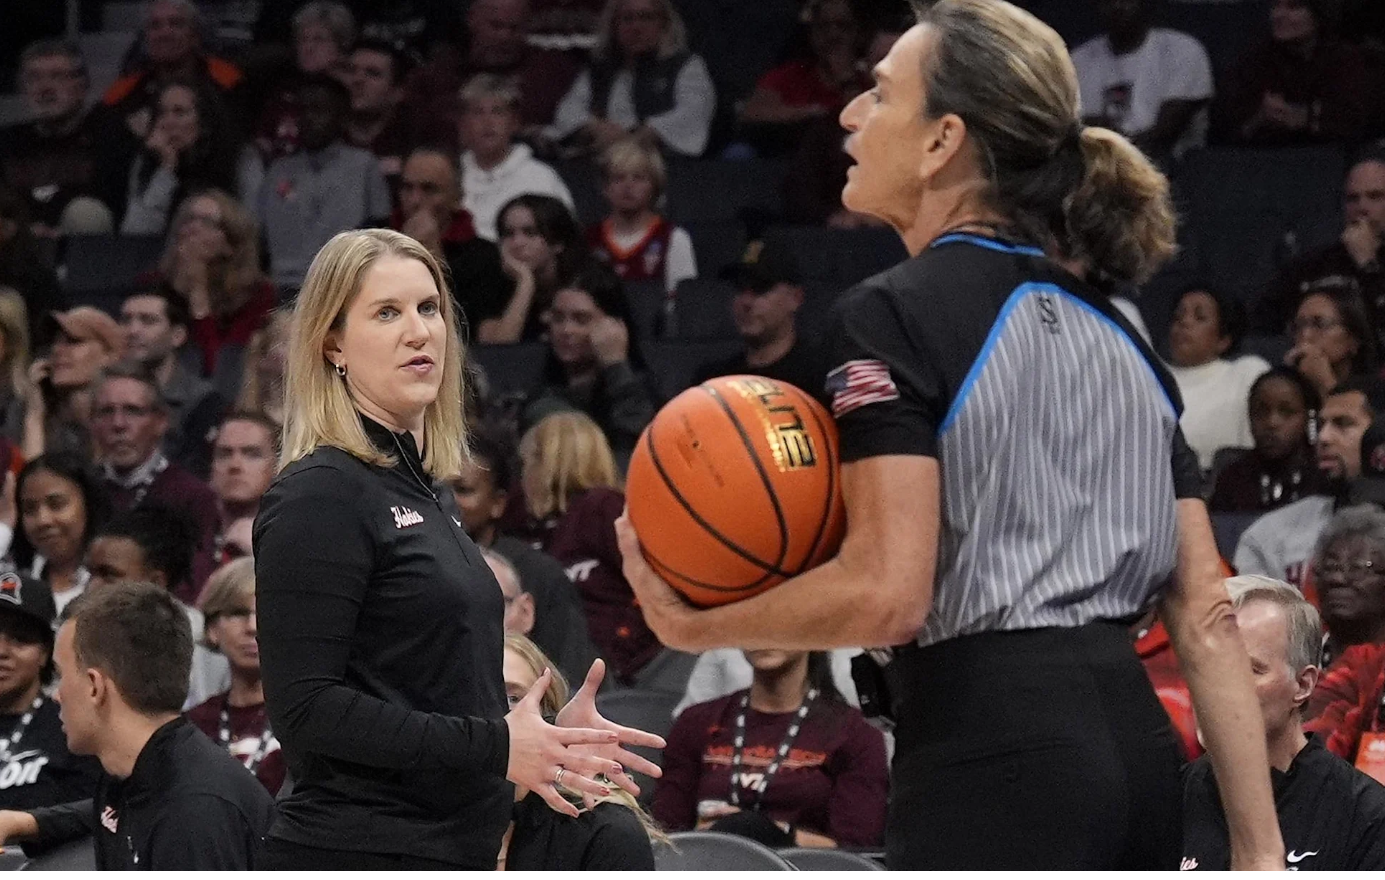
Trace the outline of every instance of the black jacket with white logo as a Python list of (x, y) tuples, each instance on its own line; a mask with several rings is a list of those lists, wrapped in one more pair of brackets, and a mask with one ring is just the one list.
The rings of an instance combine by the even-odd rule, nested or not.
[(93, 832), (97, 867), (102, 870), (252, 870), (274, 812), (274, 802), (259, 782), (237, 761), (181, 716), (160, 727), (142, 749), (128, 778), (101, 777), (94, 799), (31, 811), (39, 826), (39, 837), (24, 844), (30, 856)]
[[(1275, 799), (1289, 870), (1385, 870), (1385, 787), (1325, 749), (1318, 737), (1311, 737), (1286, 772), (1271, 771)], [(1185, 769), (1183, 870), (1228, 870), (1230, 866), (1229, 835), (1210, 761), (1205, 755)]]
[[(19, 744), (13, 747), (10, 761), (0, 765), (0, 809), (23, 810), (67, 803), (92, 797), (101, 773), (100, 764), (94, 758), (74, 756), (68, 750), (56, 702), (46, 698), (22, 734)], [(0, 736), (11, 736), (20, 723), (22, 715), (0, 714)]]
[(408, 855), (491, 871), (510, 816), (513, 788), (504, 778), (508, 762), (507, 704), (502, 673), (504, 597), (486, 561), (464, 532), (451, 490), (428, 480), (411, 434), (396, 435), (369, 419), (361, 419), (371, 442), (397, 459), (394, 467), (375, 467), (337, 448), (323, 447), (284, 468), (263, 499), (254, 532), (258, 629), (267, 708), (296, 787), (280, 804), (270, 838), (330, 850)]

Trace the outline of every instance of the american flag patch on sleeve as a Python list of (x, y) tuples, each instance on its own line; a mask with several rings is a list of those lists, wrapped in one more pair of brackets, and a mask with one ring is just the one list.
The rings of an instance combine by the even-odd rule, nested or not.
[(860, 359), (846, 362), (828, 373), (825, 384), (825, 390), (832, 395), (832, 413), (835, 419), (867, 405), (896, 400), (901, 396), (887, 366), (883, 361), (872, 359)]

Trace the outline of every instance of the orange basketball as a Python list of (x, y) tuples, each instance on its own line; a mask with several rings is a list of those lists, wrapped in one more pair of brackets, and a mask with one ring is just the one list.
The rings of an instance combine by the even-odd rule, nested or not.
[(841, 544), (846, 516), (841, 495), (837, 430), (830, 416), (813, 398), (792, 385), (756, 376), (732, 376), (714, 379), (683, 392), (663, 407), (641, 436), (629, 465), (626, 490), (629, 515), (650, 566), (691, 602), (704, 608), (751, 597), (830, 559)]

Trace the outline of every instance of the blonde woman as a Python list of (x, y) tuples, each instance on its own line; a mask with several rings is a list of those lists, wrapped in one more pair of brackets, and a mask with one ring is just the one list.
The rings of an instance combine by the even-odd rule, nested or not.
[(584, 413), (568, 411), (545, 416), (523, 435), (520, 446), (521, 479), (529, 521), (527, 535), (564, 567), (578, 592), (593, 646), (610, 667), (616, 684), (628, 687), (682, 694), (697, 658), (665, 648), (649, 628), (622, 572), (614, 525), (625, 503), (612, 451), (599, 425)]
[(227, 692), (214, 695), (186, 712), (187, 718), (210, 738), (243, 763), (271, 794), (276, 794), (284, 782), (286, 768), (279, 742), (275, 737), (266, 711), (258, 647), (254, 566), (253, 559), (246, 557), (231, 562), (216, 570), (207, 581), (198, 603), (203, 619), (202, 644), (226, 657), (231, 672), (231, 685)]
[(577, 815), (558, 787), (599, 798), (611, 791), (602, 774), (637, 791), (620, 764), (642, 771), (653, 767), (619, 745), (663, 745), (659, 737), (612, 725), (596, 712), (594, 698), (605, 668), (596, 662), (579, 694), (549, 724), (538, 706), (548, 675), (508, 715), (501, 672), (503, 603), (500, 588), (477, 548), (465, 534), (451, 493), (440, 480), (460, 471), (464, 458), (463, 353), (451, 298), (437, 260), (415, 240), (386, 229), (338, 233), (323, 248), (309, 268), (289, 329), (281, 471), (262, 501), (254, 533), (258, 636), (268, 715), (295, 776), (295, 790), (281, 802), (267, 841), (266, 864), (282, 869), (491, 869), (512, 808), (508, 781), (534, 791), (558, 812)]
[(30, 362), (30, 344), (28, 311), (23, 297), (12, 288), (0, 285), (0, 434), (16, 443), (22, 439), (25, 397), (28, 391), (28, 373)]
[(609, 0), (602, 14), (592, 65), (580, 74), (557, 108), (553, 124), (545, 129), (545, 136), (558, 141), (576, 134), (598, 153), (629, 134), (682, 156), (700, 156), (706, 147), (716, 104), (715, 90), (705, 63), (700, 56), (689, 52), (685, 27), (671, 0)]
[(1188, 681), (1226, 808), (1235, 868), (1285, 866), (1268, 775), (1263, 726), (1250, 665), (1222, 579), (1195, 459), (1178, 430), (1179, 400), (1173, 380), (1107, 297), (1121, 285), (1146, 281), (1175, 251), (1175, 222), (1166, 179), (1121, 134), (1081, 125), (1076, 74), (1061, 37), (1034, 16), (1003, 0), (943, 0), (919, 5), (919, 18), (875, 68), (876, 86), (844, 108), (845, 149), (854, 162), (842, 195), (846, 208), (884, 220), (897, 231), (911, 258), (839, 297), (826, 334), (831, 368), (824, 384), (840, 434), (847, 534), (834, 559), (751, 599), (704, 611), (691, 608), (646, 563), (627, 520), (619, 523), (626, 575), (653, 630), (669, 645), (691, 651), (725, 646), (793, 651), (860, 645), (897, 646), (887, 667), (897, 738), (885, 839), (890, 869), (1176, 869), (1181, 857), (1182, 760), (1177, 739), (1133, 648), (1128, 625), (1157, 605)]
[[(655, 870), (652, 842), (667, 842), (667, 838), (650, 817), (627, 792), (616, 790), (575, 817), (562, 817), (546, 807), (541, 798), (516, 785), (514, 817), (503, 840), (496, 866), (501, 870), (569, 871), (620, 870)], [(521, 635), (505, 636), (503, 672), (507, 698), (515, 706), (554, 663), (530, 639)], [(556, 714), (569, 698), (568, 684), (561, 673), (553, 672), (539, 702), (544, 715)]]
[(284, 422), (284, 388), (283, 383), (288, 332), (291, 315), (289, 311), (277, 311), (271, 316), (266, 325), (252, 336), (246, 351), (239, 392), (236, 397), (236, 409), (245, 412), (260, 413), (281, 430)]
[(164, 281), (186, 299), (191, 319), (190, 342), (201, 354), (200, 370), (203, 376), (221, 379), (217, 389), (228, 396), (236, 389), (224, 387), (229, 366), (221, 364), (230, 350), (248, 345), (252, 335), (263, 326), (276, 302), (274, 287), (260, 270), (259, 230), (251, 214), (225, 191), (210, 189), (195, 193), (180, 204), (174, 216), (167, 247), (158, 268)]

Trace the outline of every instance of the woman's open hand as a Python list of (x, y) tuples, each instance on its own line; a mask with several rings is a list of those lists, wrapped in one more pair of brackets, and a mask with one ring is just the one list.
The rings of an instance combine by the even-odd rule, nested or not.
[[(557, 724), (561, 727), (579, 727), (614, 732), (619, 740), (615, 743), (581, 749), (653, 778), (659, 778), (663, 773), (657, 765), (633, 752), (627, 750), (628, 745), (662, 749), (666, 744), (663, 738), (655, 734), (617, 724), (602, 716), (596, 706), (596, 695), (605, 676), (605, 662), (598, 658), (592, 665), (582, 686), (557, 715)], [(610, 779), (633, 796), (640, 795), (640, 788), (625, 772), (608, 773)]]
[(558, 788), (566, 788), (587, 798), (604, 797), (610, 794), (610, 788), (593, 778), (600, 775), (614, 776), (623, 773), (622, 768), (610, 759), (594, 754), (591, 747), (609, 747), (619, 743), (615, 731), (555, 726), (544, 720), (540, 711), (540, 701), (552, 681), (552, 670), (545, 670), (526, 695), (505, 717), (509, 732), (509, 756), (506, 778), (517, 785), (539, 794), (554, 811), (573, 817), (580, 815), (577, 807), (562, 796)]

